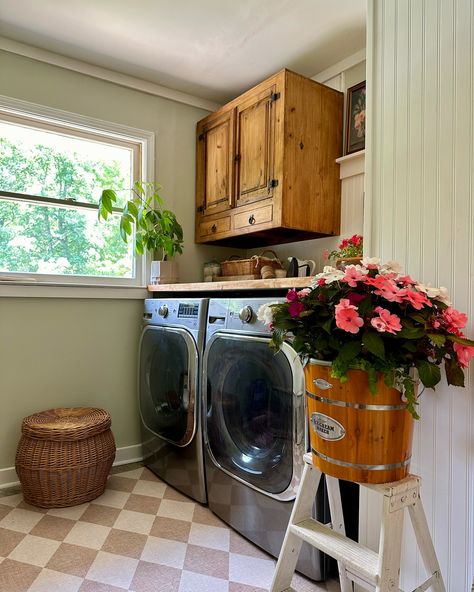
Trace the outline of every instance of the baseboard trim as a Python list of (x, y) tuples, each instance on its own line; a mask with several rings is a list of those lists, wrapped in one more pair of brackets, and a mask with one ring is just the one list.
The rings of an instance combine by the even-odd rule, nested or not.
[[(118, 466), (143, 461), (143, 456), (141, 444), (129, 446), (116, 449), (116, 457), (113, 466)], [(8, 467), (6, 468), (0, 469), (0, 489), (18, 486), (19, 484), (18, 478), (14, 467)]]

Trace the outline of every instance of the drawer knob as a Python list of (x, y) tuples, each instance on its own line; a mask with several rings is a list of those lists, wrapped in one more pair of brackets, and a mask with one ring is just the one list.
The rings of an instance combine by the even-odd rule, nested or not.
[(211, 227), (211, 232), (214, 233), (217, 231), (217, 228), (216, 224), (213, 224)]
[(251, 225), (255, 224), (256, 220), (254, 215), (253, 214), (249, 217), (248, 221), (250, 225)]

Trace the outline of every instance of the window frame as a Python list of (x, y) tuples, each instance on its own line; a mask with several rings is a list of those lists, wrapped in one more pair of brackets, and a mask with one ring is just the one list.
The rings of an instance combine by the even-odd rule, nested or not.
[[(141, 158), (139, 164), (135, 164), (133, 174), (147, 180), (154, 178), (154, 154), (155, 134), (149, 131), (70, 112), (0, 95), (0, 119), (26, 126), (29, 120), (37, 128), (60, 133), (68, 133), (84, 139), (104, 139), (110, 143), (123, 145), (128, 143), (131, 147), (135, 146)], [(135, 278), (118, 278), (114, 277), (8, 272), (0, 272), (0, 297), (2, 293), (4, 284), (10, 286), (24, 284), (24, 288), (30, 289), (34, 286), (58, 286), (112, 288), (142, 288), (139, 292), (141, 297), (149, 276), (151, 260), (148, 255), (138, 256), (134, 252)], [(37, 205), (51, 203), (62, 207), (78, 209), (95, 207), (91, 204), (74, 208), (74, 202), (43, 197), (20, 194), (15, 198), (11, 192), (1, 192), (17, 201), (33, 203)], [(137, 291), (129, 291), (131, 297)], [(104, 292), (110, 295), (110, 289)], [(12, 292), (11, 288), (5, 292)]]

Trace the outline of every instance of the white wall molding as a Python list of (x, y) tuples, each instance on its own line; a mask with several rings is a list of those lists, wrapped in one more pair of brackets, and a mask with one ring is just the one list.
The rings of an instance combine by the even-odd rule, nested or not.
[[(374, 256), (400, 261), (405, 271), (417, 280), (447, 287), (456, 308), (467, 313), (470, 322), (465, 334), (474, 335), (474, 166), (474, 68), (474, 7), (470, 0), (440, 0), (436, 2), (368, 0), (367, 119), (366, 149), (367, 155), (364, 248)], [(466, 388), (449, 387), (443, 379), (434, 392), (427, 388), (420, 400), (420, 421), (416, 422), (411, 470), (422, 477), (421, 495), (447, 591), (458, 592), (470, 589), (474, 573), (474, 429), (473, 364), (465, 376)], [(400, 588), (411, 590), (424, 579), (425, 570), (417, 549), (413, 531), (408, 523), (404, 529)], [(371, 496), (362, 500), (359, 540), (370, 547), (377, 545), (379, 526)]]
[(339, 158), (335, 160), (340, 166), (340, 180), (350, 177), (358, 175), (364, 174), (365, 170), (365, 150), (363, 150)]
[(366, 50), (365, 48), (340, 61), (323, 71), (313, 76), (312, 79), (321, 83), (325, 83), (358, 64), (366, 60)]
[[(141, 462), (143, 459), (142, 448), (140, 444), (118, 448), (116, 451), (116, 457), (113, 466), (119, 466), (136, 462)], [(7, 467), (9, 468), (0, 469), (0, 490), (12, 487), (18, 487), (20, 484), (16, 472), (15, 467)], [(1, 502), (1, 496), (0, 498), (0, 504)]]
[(198, 97), (160, 85), (85, 62), (11, 40), (0, 36), (0, 49), (12, 53), (89, 76), (128, 88), (207, 110), (211, 112), (215, 111), (220, 105), (212, 101)]

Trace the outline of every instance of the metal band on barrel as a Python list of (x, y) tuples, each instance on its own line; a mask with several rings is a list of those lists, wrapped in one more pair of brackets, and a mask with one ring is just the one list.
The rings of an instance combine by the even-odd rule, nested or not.
[(306, 390), (307, 396), (311, 398), (320, 402), (336, 406), (375, 411), (389, 411), (402, 410), (406, 409), (406, 404), (394, 405), (378, 405), (357, 403), (335, 400), (320, 396), (310, 392), (311, 391)]
[(313, 448), (311, 448), (313, 454), (314, 454), (323, 460), (343, 467), (352, 468), (371, 471), (374, 470), (388, 470), (400, 468), (407, 466), (410, 462), (411, 456), (405, 460), (401, 462), (397, 463), (376, 465), (371, 465), (352, 463), (335, 459), (317, 451)]

